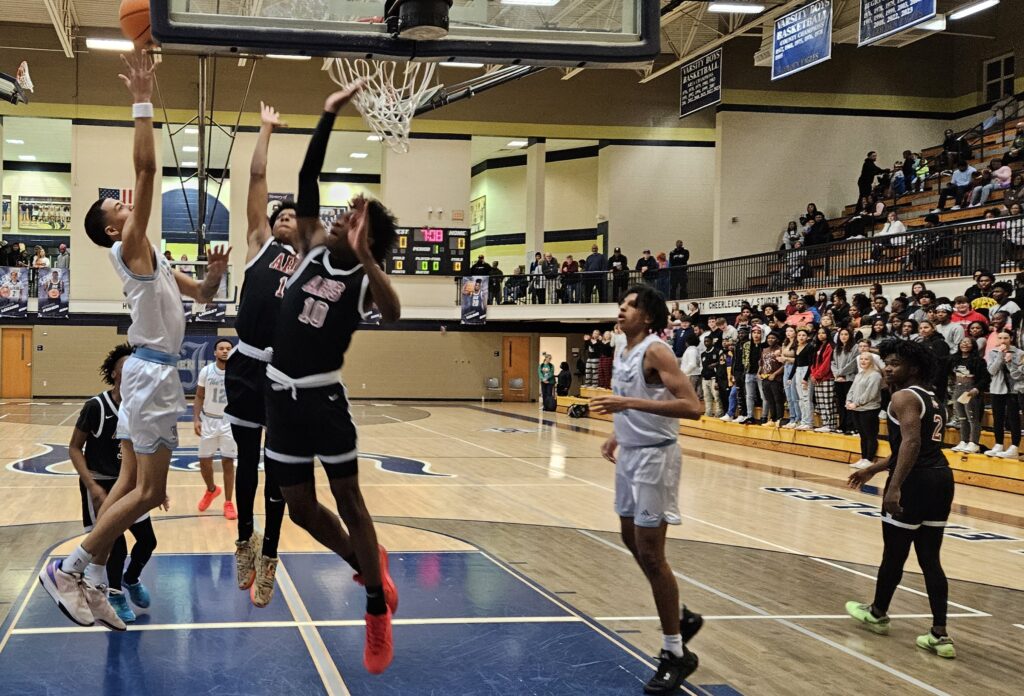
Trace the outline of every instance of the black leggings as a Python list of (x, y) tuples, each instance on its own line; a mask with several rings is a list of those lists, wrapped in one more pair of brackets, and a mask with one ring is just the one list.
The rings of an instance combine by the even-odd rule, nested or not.
[[(249, 540), (254, 530), (254, 506), (258, 486), (258, 482), (262, 429), (232, 425), (232, 434), (237, 446), (238, 454), (235, 483), (238, 518), (238, 541)], [(262, 554), (268, 557), (276, 557), (279, 538), (285, 510), (285, 503), (276, 479), (268, 468), (265, 472), (264, 499), (266, 514), (264, 525), (264, 537)]]
[(944, 534), (944, 527), (922, 526), (916, 529), (906, 529), (883, 521), (882, 525), (884, 546), (883, 557), (878, 572), (873, 608), (880, 614), (886, 614), (895, 591), (902, 578), (904, 565), (913, 544), (923, 574), (933, 619), (933, 626), (943, 627), (947, 623), (948, 583), (940, 561), (940, 552)]
[(781, 420), (784, 414), (784, 408), (785, 400), (782, 381), (773, 379), (762, 379), (761, 383), (765, 397), (767, 414), (766, 419), (777, 422)]
[(1005, 430), (1009, 430), (1011, 442), (1015, 447), (1021, 443), (1021, 424), (1019, 402), (1016, 394), (991, 394), (991, 401), (993, 417), (993, 426), (996, 445), (1004, 445)]
[(847, 410), (845, 406), (849, 392), (852, 387), (852, 382), (848, 381), (840, 382), (836, 380), (834, 388), (839, 420), (839, 427), (841, 431), (846, 432), (853, 430), (856, 426), (856, 420), (850, 411)]
[(878, 444), (879, 422), (878, 416), (880, 409), (872, 409), (863, 411), (849, 411), (853, 416), (859, 434), (862, 459), (873, 461), (876, 455)]
[(124, 535), (119, 536), (112, 548), (106, 564), (109, 588), (120, 591), (122, 587), (122, 580), (129, 584), (135, 584), (139, 582), (141, 572), (150, 559), (157, 545), (151, 518), (133, 524), (128, 530), (136, 540), (131, 551), (131, 558), (126, 570), (125, 563), (128, 554), (127, 543)]

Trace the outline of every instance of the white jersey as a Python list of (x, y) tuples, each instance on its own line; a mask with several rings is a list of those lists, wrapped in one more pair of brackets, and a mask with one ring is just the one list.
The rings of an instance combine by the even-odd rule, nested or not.
[(134, 347), (143, 347), (174, 355), (179, 354), (185, 331), (185, 319), (180, 291), (174, 278), (170, 264), (153, 248), (156, 269), (153, 275), (140, 276), (133, 273), (123, 261), (121, 253), (122, 243), (118, 241), (114, 243), (110, 251), (111, 262), (121, 278), (132, 321), (127, 334), (130, 345)]
[(212, 362), (203, 367), (198, 376), (198, 386), (203, 387), (205, 391), (202, 410), (205, 415), (217, 418), (223, 417), (227, 399), (224, 384), (225, 372), (217, 367), (216, 363)]
[[(645, 352), (656, 343), (663, 343), (658, 335), (650, 334), (631, 349), (626, 348), (616, 357), (613, 364), (612, 385), (613, 393), (618, 396), (655, 400), (670, 400), (676, 397), (662, 384), (646, 384), (643, 368)], [(630, 409), (614, 415), (614, 431), (617, 442), (623, 447), (640, 447), (663, 446), (666, 442), (677, 442), (679, 431), (679, 418), (667, 417)]]

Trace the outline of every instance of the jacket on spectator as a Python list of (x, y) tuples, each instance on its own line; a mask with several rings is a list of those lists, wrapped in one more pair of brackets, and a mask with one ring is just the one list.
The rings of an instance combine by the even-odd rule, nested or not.
[(958, 350), (949, 361), (949, 374), (956, 384), (967, 384), (977, 389), (982, 394), (989, 391), (991, 378), (984, 358), (977, 354), (965, 358)]
[(984, 315), (972, 309), (965, 314), (960, 314), (954, 310), (953, 314), (951, 316), (951, 322), (959, 324), (965, 331), (971, 322), (978, 321), (987, 324), (989, 319)]
[(938, 332), (943, 338), (949, 347), (950, 351), (958, 351), (959, 342), (964, 338), (965, 327), (951, 320), (951, 321), (945, 324), (936, 324), (935, 327)]
[(604, 254), (596, 252), (591, 254), (585, 259), (584, 268), (585, 272), (602, 272), (607, 270), (608, 266), (607, 260)]
[(866, 411), (881, 408), (881, 397), (882, 375), (878, 370), (859, 371), (855, 377), (847, 397), (847, 401), (856, 404), (854, 411)]
[(813, 358), (810, 370), (811, 378), (816, 382), (824, 382), (833, 380), (832, 367), (832, 358), (834, 350), (831, 341), (819, 345)]
[(1003, 354), (1000, 350), (993, 349), (988, 352), (986, 363), (991, 379), (988, 392), (999, 395), (1017, 393), (1024, 384), (1024, 370), (1022, 370), (1021, 362), (1024, 352), (1011, 345), (1006, 352), (1010, 354), (1009, 364), (1006, 362)]
[(842, 377), (849, 381), (853, 379), (857, 373), (858, 368), (857, 359), (860, 353), (855, 346), (847, 351), (842, 351), (835, 349), (832, 354), (832, 360), (831, 369), (834, 377)]
[(701, 374), (702, 370), (702, 364), (700, 352), (698, 346), (690, 346), (686, 348), (681, 360), (681, 371), (687, 376), (696, 376)]

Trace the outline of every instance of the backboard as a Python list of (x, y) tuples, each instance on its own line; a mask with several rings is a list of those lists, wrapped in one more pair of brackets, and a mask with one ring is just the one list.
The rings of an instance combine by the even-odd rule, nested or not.
[(214, 54), (285, 54), (315, 56), (362, 57), (396, 60), (433, 60), (576, 67), (636, 67), (650, 62), (659, 52), (660, 21), (659, 0), (455, 0), (449, 14), (449, 34), (443, 39), (416, 41), (392, 37), (384, 23), (366, 21), (384, 14), (385, 0), (151, 0), (152, 32), (165, 49)]

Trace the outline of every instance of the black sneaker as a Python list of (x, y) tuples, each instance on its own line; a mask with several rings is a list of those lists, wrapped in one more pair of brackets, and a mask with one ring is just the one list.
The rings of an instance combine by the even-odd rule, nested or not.
[(659, 663), (655, 675), (644, 685), (644, 694), (670, 694), (675, 692), (687, 677), (698, 668), (698, 658), (696, 654), (683, 647), (684, 654), (678, 658), (668, 651), (662, 650), (659, 655)]
[(702, 616), (689, 610), (684, 606), (682, 609), (682, 613), (680, 621), (680, 634), (685, 645), (701, 630), (703, 624), (703, 620)]

